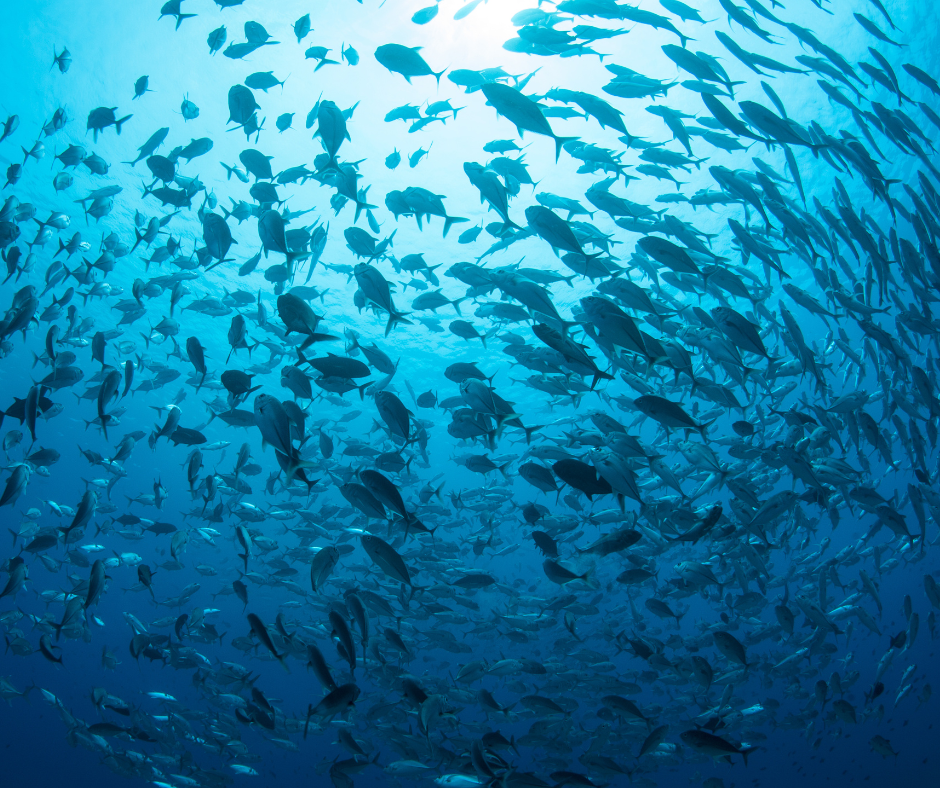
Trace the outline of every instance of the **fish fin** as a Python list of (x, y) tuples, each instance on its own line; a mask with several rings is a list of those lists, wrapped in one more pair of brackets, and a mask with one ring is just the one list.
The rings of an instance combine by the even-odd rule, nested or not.
[(560, 156), (560, 152), (564, 143), (578, 140), (580, 137), (559, 137), (552, 135), (555, 142), (556, 154), (556, 164)]
[(466, 218), (462, 217), (456, 217), (444, 216), (445, 219), (443, 233), (443, 235), (445, 238), (451, 226), (456, 223), (462, 223), (470, 221)]

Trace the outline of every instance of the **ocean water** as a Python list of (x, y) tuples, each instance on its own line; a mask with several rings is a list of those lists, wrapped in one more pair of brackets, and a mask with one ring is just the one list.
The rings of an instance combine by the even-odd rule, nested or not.
[[(937, 784), (933, 746), (937, 527), (937, 327), (932, 316), (940, 267), (940, 174), (935, 170), (937, 9), (931, 2), (702, 2), (683, 4), (588, 2), (293, 2), (77, 2), (4, 3), (0, 43), (3, 199), (2, 394), (4, 449), (0, 517), (11, 536), (1, 568), (4, 785), (74, 785), (650, 785)], [(356, 703), (326, 709), (310, 646)], [(258, 389), (233, 402), (223, 372), (247, 372)], [(230, 97), (251, 94), (258, 108), (239, 117)], [(159, 129), (166, 139), (130, 165)], [(35, 425), (21, 421), (37, 396)]]

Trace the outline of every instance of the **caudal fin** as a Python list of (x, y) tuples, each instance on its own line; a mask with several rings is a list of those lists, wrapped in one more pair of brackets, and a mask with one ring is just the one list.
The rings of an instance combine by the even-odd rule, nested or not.
[(555, 140), (556, 154), (556, 163), (558, 161), (562, 147), (566, 142), (575, 141), (579, 139), (579, 137), (559, 137), (553, 135), (553, 139)]
[(443, 237), (446, 237), (451, 226), (456, 223), (462, 223), (470, 221), (466, 218), (460, 217), (456, 217), (444, 216), (445, 219), (443, 233)]
[(388, 337), (393, 327), (397, 324), (411, 325), (412, 321), (408, 320), (405, 316), (411, 313), (399, 313), (394, 311), (390, 311), (388, 320), (385, 332), (385, 336)]

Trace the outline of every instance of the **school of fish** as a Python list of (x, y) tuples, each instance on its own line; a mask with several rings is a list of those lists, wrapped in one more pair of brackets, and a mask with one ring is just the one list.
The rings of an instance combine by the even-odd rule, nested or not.
[[(450, 787), (649, 786), (678, 765), (693, 765), (698, 786), (721, 788), (774, 748), (776, 731), (798, 731), (808, 750), (852, 732), (875, 758), (905, 763), (904, 743), (878, 726), (931, 701), (930, 672), (910, 658), (916, 642), (937, 637), (939, 489), (940, 323), (931, 316), (940, 283), (940, 177), (931, 140), (940, 132), (940, 83), (905, 54), (918, 35), (879, 0), (700, 1), (561, 0), (505, 10), (497, 0), (397, 3), (409, 40), (384, 39), (377, 0), (324, 4), (295, 20), (261, 0), (147, 0), (136, 10), (154, 42), (189, 35), (188, 74), (219, 62), (242, 81), (212, 84), (229, 117), (200, 111), (183, 86), (125, 70), (121, 96), (90, 86), (69, 100), (69, 85), (96, 68), (50, 39), (62, 99), (50, 119), (14, 107), (0, 128), (3, 284), (0, 514), (13, 539), (0, 568), (0, 624), (5, 640), (0, 696), (9, 703), (40, 696), (57, 711), (67, 743), (92, 750), (113, 773), (164, 788), (215, 788), (276, 771), (258, 753), (271, 745), (310, 756), (310, 769), (340, 788), (365, 780)], [(501, 49), (511, 64), (435, 61), (421, 43), (486, 16), (514, 30)], [(64, 668), (82, 647), (102, 654), (82, 708), (61, 701), (62, 688), (19, 682), (19, 660), (44, 660)], [(847, 58), (812, 31), (834, 19), (868, 43), (861, 58)], [(184, 95), (178, 116), (153, 131), (140, 107), (162, 92)], [(364, 113), (378, 114), (383, 151), (359, 145)], [(289, 113), (276, 99), (302, 80), (313, 100)], [(338, 41), (328, 22), (340, 5), (360, 39)], [(796, 90), (813, 97), (815, 116), (785, 105)], [(882, 595), (888, 577), (903, 577), (908, 594)], [(340, 72), (359, 92), (330, 90)], [(237, 142), (237, 160), (217, 160)]]

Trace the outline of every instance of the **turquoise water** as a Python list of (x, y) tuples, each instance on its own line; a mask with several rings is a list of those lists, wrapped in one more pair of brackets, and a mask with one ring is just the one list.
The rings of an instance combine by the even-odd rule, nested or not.
[[(242, 3), (185, 3), (54, 2), (5, 6), (0, 111), (11, 133), (1, 143), (6, 320), (2, 348), (6, 468), (1, 516), (14, 537), (2, 567), (3, 706), (11, 784), (142, 782), (178, 786), (247, 782), (503, 784), (764, 785), (903, 780), (929, 785), (936, 562), (936, 327), (932, 321), (940, 214), (933, 150), (936, 10), (928, 3), (844, 3), (700, 3), (701, 24), (681, 4), (572, 2), (532, 9), (528, 3)], [(356, 684), (330, 719), (308, 647), (319, 648), (337, 685)], [(249, 373), (255, 391), (233, 401), (230, 371)], [(39, 401), (33, 436), (20, 408), (32, 390)], [(344, 654), (343, 621), (354, 639), (353, 673)], [(166, 139), (133, 166), (140, 150), (162, 128)], [(764, 58), (760, 76), (735, 56)]]

